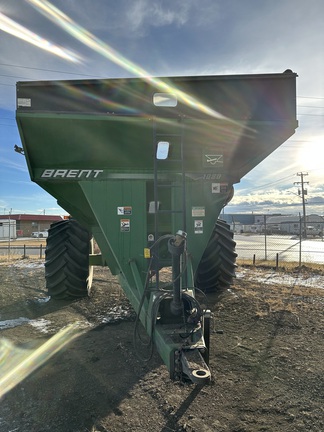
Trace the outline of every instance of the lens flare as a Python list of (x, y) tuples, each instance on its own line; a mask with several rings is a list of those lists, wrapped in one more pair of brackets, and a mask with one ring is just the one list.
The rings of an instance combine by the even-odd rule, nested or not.
[(35, 350), (27, 350), (15, 347), (11, 342), (5, 339), (0, 341), (0, 398), (22, 381), (33, 372), (74, 339), (81, 334), (80, 326), (76, 323), (68, 326), (63, 329)]
[(297, 154), (297, 161), (300, 167), (303, 167), (304, 170), (308, 170), (310, 171), (315, 170), (319, 170), (323, 171), (324, 145), (323, 147), (324, 136), (320, 135), (316, 137), (312, 137), (308, 140), (302, 145), (300, 147)]
[(76, 23), (64, 13), (46, 0), (26, 0), (37, 10), (45, 16), (79, 41), (129, 72), (145, 80), (162, 92), (174, 94), (178, 100), (196, 110), (204, 113), (218, 119), (222, 119), (235, 124), (235, 121), (232, 120), (202, 103), (195, 98), (172, 86), (165, 81), (155, 77), (151, 77), (149, 73), (139, 66), (129, 60), (81, 26)]
[(34, 33), (9, 18), (0, 12), (0, 30), (12, 35), (40, 48), (66, 60), (76, 63), (80, 62), (81, 58), (75, 54), (70, 51), (66, 49), (53, 44), (49, 41)]

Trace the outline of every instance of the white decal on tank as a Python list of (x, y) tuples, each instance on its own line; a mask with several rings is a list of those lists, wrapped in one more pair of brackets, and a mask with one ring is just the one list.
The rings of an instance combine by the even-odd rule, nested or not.
[(76, 178), (96, 178), (104, 171), (102, 170), (97, 170), (87, 169), (83, 170), (71, 169), (46, 169), (41, 173), (41, 178), (56, 178), (54, 179), (61, 178), (67, 179)]

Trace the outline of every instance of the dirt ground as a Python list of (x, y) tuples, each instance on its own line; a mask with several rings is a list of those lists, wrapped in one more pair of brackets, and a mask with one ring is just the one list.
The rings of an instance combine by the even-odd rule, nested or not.
[[(276, 279), (274, 270), (239, 267), (234, 286), (220, 294), (208, 295), (209, 305), (214, 317), (212, 326), (210, 364), (213, 379), (209, 385), (201, 386), (171, 382), (166, 368), (156, 353), (148, 364), (140, 360), (133, 343), (134, 313), (118, 284), (107, 269), (95, 267), (93, 297), (74, 302), (57, 302), (48, 299), (45, 289), (43, 261), (27, 259), (0, 263), (1, 290), (0, 295), (0, 390), (2, 395), (0, 407), (0, 432), (120, 432), (133, 431), (168, 432), (173, 431), (206, 432), (303, 431), (324, 432), (324, 359), (323, 336), (324, 272), (307, 270), (279, 272), (280, 279)], [(64, 327), (75, 322), (73, 329), (52, 342), (52, 346), (44, 345)], [(57, 351), (55, 355), (46, 361), (47, 353)]]

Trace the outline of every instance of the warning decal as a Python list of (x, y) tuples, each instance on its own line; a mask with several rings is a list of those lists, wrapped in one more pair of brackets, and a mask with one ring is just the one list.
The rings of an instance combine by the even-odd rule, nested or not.
[(192, 207), (192, 217), (205, 217), (205, 207)]
[(31, 99), (29, 98), (18, 98), (17, 105), (19, 107), (31, 107)]
[(144, 248), (144, 258), (151, 258), (151, 253), (150, 248)]
[(131, 215), (132, 213), (132, 207), (130, 206), (125, 206), (121, 207), (117, 207), (117, 214), (120, 215)]
[(121, 232), (129, 232), (130, 230), (130, 219), (121, 219), (120, 222), (120, 228)]
[(220, 193), (220, 183), (212, 183), (212, 193)]
[(226, 183), (212, 183), (212, 193), (224, 193), (228, 192), (228, 184)]
[(203, 232), (203, 220), (195, 220), (194, 223), (194, 233), (197, 234), (202, 234)]

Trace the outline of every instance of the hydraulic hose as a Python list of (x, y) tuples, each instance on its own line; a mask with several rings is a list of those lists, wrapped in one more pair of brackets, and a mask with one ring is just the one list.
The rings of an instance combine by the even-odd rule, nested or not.
[(178, 231), (176, 235), (169, 240), (168, 245), (168, 249), (172, 257), (172, 269), (173, 291), (173, 298), (171, 302), (171, 312), (175, 315), (180, 315), (182, 311), (183, 304), (182, 303), (182, 296), (180, 280), (181, 264), (181, 256), (185, 249), (186, 237), (186, 233), (182, 231)]

